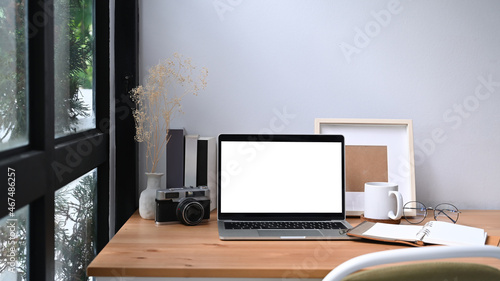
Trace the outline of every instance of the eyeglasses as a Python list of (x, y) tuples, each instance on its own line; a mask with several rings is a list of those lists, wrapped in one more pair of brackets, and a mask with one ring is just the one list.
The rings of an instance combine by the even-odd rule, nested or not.
[(408, 222), (412, 224), (416, 224), (420, 223), (426, 219), (429, 210), (433, 210), (434, 214), (434, 219), (437, 221), (450, 221), (454, 223), (458, 222), (460, 212), (457, 207), (449, 203), (442, 203), (433, 208), (431, 207), (426, 207), (423, 203), (416, 201), (410, 201), (405, 204), (403, 208), (403, 216)]

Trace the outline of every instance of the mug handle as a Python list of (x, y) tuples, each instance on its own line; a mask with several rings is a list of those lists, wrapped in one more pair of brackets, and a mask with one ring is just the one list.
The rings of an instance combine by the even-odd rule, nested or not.
[(388, 196), (393, 195), (396, 197), (397, 205), (397, 211), (395, 215), (393, 210), (391, 210), (389, 211), (388, 215), (390, 219), (395, 220), (401, 219), (402, 215), (403, 207), (403, 201), (401, 193), (400, 193), (397, 191), (390, 191)]

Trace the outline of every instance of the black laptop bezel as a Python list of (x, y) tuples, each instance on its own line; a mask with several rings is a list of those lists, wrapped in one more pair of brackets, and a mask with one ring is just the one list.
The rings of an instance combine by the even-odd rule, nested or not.
[[(343, 135), (296, 134), (295, 135), (287, 134), (220, 134), (218, 137), (218, 165), (217, 169), (218, 173), (217, 190), (217, 211), (219, 220), (252, 221), (270, 221), (279, 220), (316, 221), (339, 220), (345, 220), (346, 216), (345, 203), (345, 141)], [(342, 163), (342, 213), (271, 213), (221, 213), (221, 160), (221, 143), (224, 141), (257, 141), (296, 142), (332, 142), (341, 143)], [(309, 203), (314, 204), (314, 202)]]

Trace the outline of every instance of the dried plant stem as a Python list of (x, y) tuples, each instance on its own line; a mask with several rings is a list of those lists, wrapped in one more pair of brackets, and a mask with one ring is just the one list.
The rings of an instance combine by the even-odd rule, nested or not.
[(202, 68), (201, 72), (197, 77), (193, 78), (193, 74), (196, 69), (191, 63), (191, 59), (183, 59), (182, 56), (176, 53), (173, 58), (162, 61), (158, 64), (150, 69), (145, 86), (139, 86), (131, 91), (131, 97), (137, 107), (133, 110), (133, 115), (135, 120), (136, 130), (135, 140), (138, 142), (145, 142), (146, 146), (146, 170), (152, 173), (156, 172), (159, 161), (165, 150), (169, 139), (168, 131), (172, 120), (177, 113), (182, 113), (181, 101), (184, 96), (188, 94), (198, 95), (198, 92), (206, 88), (208, 72), (206, 68)]

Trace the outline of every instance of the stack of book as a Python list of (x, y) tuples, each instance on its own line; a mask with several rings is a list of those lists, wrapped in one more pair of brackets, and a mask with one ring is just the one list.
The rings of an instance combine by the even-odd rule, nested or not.
[(173, 188), (187, 186), (199, 187), (200, 186), (207, 186), (210, 191), (211, 210), (215, 209), (217, 204), (217, 169), (216, 137), (201, 137), (198, 135), (186, 135), (185, 129), (169, 129), (169, 141), (167, 145), (166, 153), (167, 165), (166, 170), (167, 178), (166, 176), (167, 188)]

